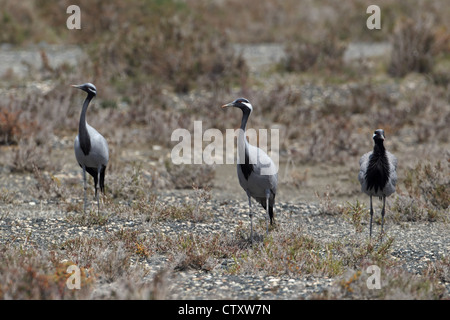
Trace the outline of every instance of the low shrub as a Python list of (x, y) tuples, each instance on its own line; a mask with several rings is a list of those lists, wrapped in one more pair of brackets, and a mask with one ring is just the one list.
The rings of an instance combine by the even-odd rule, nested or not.
[(389, 74), (396, 77), (402, 77), (411, 72), (428, 73), (432, 71), (434, 62), (434, 46), (435, 38), (433, 32), (431, 20), (421, 17), (415, 19), (407, 18), (400, 21), (391, 39), (392, 47), (390, 63), (388, 69)]

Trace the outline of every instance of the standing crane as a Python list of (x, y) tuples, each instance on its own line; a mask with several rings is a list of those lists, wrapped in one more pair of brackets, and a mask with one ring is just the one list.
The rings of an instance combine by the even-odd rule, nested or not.
[(97, 130), (89, 125), (86, 121), (86, 114), (90, 101), (96, 96), (97, 92), (96, 87), (90, 83), (86, 83), (81, 85), (73, 85), (72, 87), (80, 89), (88, 93), (83, 105), (79, 122), (79, 130), (74, 142), (74, 149), (77, 162), (83, 170), (84, 194), (84, 213), (86, 213), (87, 198), (86, 195), (87, 186), (86, 175), (86, 171), (94, 178), (95, 196), (97, 201), (98, 213), (100, 209), (98, 187), (99, 186), (102, 193), (104, 193), (104, 182), (106, 166), (107, 166), (109, 158), (109, 153), (107, 141)]
[(374, 145), (373, 151), (368, 152), (361, 157), (359, 162), (360, 166), (360, 170), (358, 176), (359, 181), (361, 185), (361, 191), (370, 196), (370, 238), (372, 234), (372, 222), (373, 214), (372, 197), (374, 196), (378, 197), (383, 201), (383, 205), (381, 213), (382, 219), (381, 228), (381, 232), (383, 232), (383, 228), (385, 211), (385, 202), (387, 197), (394, 193), (396, 189), (397, 177), (396, 168), (397, 170), (397, 158), (385, 149), (384, 145), (385, 135), (384, 130), (380, 129), (375, 130), (373, 135)]
[(253, 216), (251, 198), (253, 197), (256, 201), (260, 203), (267, 213), (266, 220), (268, 234), (269, 222), (269, 218), (271, 226), (274, 220), (273, 208), (275, 200), (278, 178), (277, 169), (271, 158), (261, 149), (250, 144), (245, 137), (246, 126), (249, 117), (252, 112), (253, 108), (249, 101), (244, 98), (239, 98), (232, 102), (222, 106), (222, 108), (233, 107), (241, 109), (243, 113), (241, 124), (238, 137), (238, 155), (237, 174), (240, 185), (247, 194), (249, 205), (249, 215), (251, 223), (251, 231), (250, 238), (253, 243), (253, 227), (252, 218)]

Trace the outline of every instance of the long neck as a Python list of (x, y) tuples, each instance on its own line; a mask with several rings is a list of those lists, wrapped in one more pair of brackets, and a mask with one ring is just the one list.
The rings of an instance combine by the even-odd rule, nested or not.
[(378, 156), (379, 157), (385, 156), (386, 152), (384, 151), (386, 151), (382, 140), (376, 140), (374, 145), (373, 154)]
[[(239, 132), (238, 141), (238, 150), (239, 164), (241, 168), (243, 175), (247, 181), (253, 170), (253, 165), (250, 164), (249, 157), (249, 150), (248, 142), (246, 138), (246, 125), (251, 112), (251, 111), (247, 110), (243, 110), (243, 115)], [(241, 160), (244, 159), (244, 161)]]
[(246, 137), (246, 128), (247, 122), (251, 112), (247, 110), (243, 110), (243, 114), (241, 122), (240, 130), (239, 135), (239, 140), (242, 144), (243, 142), (246, 144), (248, 143)]
[(88, 106), (94, 95), (90, 94), (89, 93), (83, 104), (82, 112), (81, 112), (79, 124), (79, 138), (80, 146), (84, 154), (87, 155), (89, 154), (91, 147), (90, 138), (87, 129), (86, 118), (86, 114)]

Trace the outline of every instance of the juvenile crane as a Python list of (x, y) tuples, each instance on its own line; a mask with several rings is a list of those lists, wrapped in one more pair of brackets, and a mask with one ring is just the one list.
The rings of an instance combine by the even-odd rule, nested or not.
[(275, 200), (278, 178), (276, 166), (270, 157), (261, 149), (250, 144), (245, 137), (246, 126), (249, 117), (252, 112), (253, 108), (249, 101), (244, 98), (239, 98), (232, 102), (222, 106), (222, 108), (233, 107), (241, 109), (243, 113), (241, 124), (238, 137), (238, 155), (237, 174), (240, 185), (246, 193), (249, 201), (249, 215), (251, 222), (251, 231), (250, 238), (253, 243), (253, 227), (252, 218), (253, 216), (251, 198), (252, 197), (263, 206), (267, 213), (266, 220), (268, 234), (269, 222), (273, 225), (274, 219), (273, 208)]
[(359, 161), (360, 167), (358, 178), (361, 185), (361, 191), (370, 196), (370, 238), (372, 234), (372, 222), (373, 214), (372, 197), (374, 196), (378, 197), (383, 201), (383, 205), (381, 213), (382, 219), (381, 228), (381, 232), (383, 232), (383, 228), (385, 211), (385, 202), (387, 197), (394, 193), (396, 189), (397, 177), (396, 168), (397, 170), (397, 158), (385, 149), (384, 144), (385, 137), (384, 130), (378, 129), (373, 133), (374, 146), (373, 151), (367, 153), (362, 156)]
[(86, 171), (94, 178), (95, 196), (97, 201), (98, 213), (100, 209), (98, 187), (99, 185), (101, 192), (104, 192), (104, 184), (105, 172), (109, 157), (108, 144), (104, 137), (95, 129), (86, 122), (86, 114), (90, 101), (96, 96), (97, 92), (96, 87), (90, 83), (86, 83), (81, 85), (73, 85), (72, 87), (80, 89), (88, 93), (83, 105), (79, 122), (79, 130), (74, 142), (74, 149), (77, 162), (83, 170), (84, 192), (84, 213), (86, 213), (87, 198), (86, 195), (87, 186), (86, 175)]

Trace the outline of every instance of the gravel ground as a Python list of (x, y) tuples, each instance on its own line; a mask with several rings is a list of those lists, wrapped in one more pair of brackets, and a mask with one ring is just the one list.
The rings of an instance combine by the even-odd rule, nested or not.
[[(248, 226), (249, 221), (245, 201), (232, 200), (227, 203), (214, 198), (214, 193), (207, 206), (214, 215), (206, 223), (170, 220), (156, 223), (142, 221), (142, 217), (124, 217), (124, 215), (110, 215), (107, 224), (100, 226), (82, 226), (67, 219), (68, 213), (64, 212), (55, 203), (33, 199), (32, 197), (0, 204), (0, 245), (10, 244), (31, 245), (38, 248), (48, 249), (67, 240), (80, 236), (103, 238), (109, 233), (125, 228), (149, 233), (162, 231), (169, 236), (185, 232), (195, 234), (227, 233), (235, 229), (241, 220)], [(170, 299), (304, 299), (313, 298), (334, 285), (336, 279), (311, 275), (293, 278), (287, 276), (275, 277), (255, 274), (233, 275), (222, 272), (235, 262), (229, 259), (224, 259), (208, 272), (197, 270), (187, 270), (172, 272), (167, 280), (168, 286), (165, 298)], [(441, 223), (409, 223), (395, 224), (387, 221), (386, 226), (387, 235), (395, 237), (390, 254), (401, 263), (403, 268), (414, 274), (420, 274), (426, 263), (450, 254), (448, 225)], [(368, 236), (365, 232), (355, 233), (354, 227), (340, 216), (319, 214), (319, 205), (315, 203), (300, 203), (285, 202), (277, 204), (277, 224), (298, 224), (304, 232), (316, 240), (324, 242), (346, 238)], [(145, 280), (151, 280), (166, 266), (167, 258), (163, 255), (155, 254), (146, 259), (144, 263), (148, 273)], [(189, 197), (190, 191), (166, 191), (159, 193), (158, 199), (163, 203), (175, 203)], [(117, 284), (113, 282), (101, 285), (94, 290), (92, 298), (107, 297)], [(31, 182), (23, 176), (15, 179), (13, 188)], [(447, 296), (450, 292), (450, 285), (446, 283)], [(375, 224), (375, 233), (379, 231), (379, 225)], [(261, 211), (256, 219), (264, 218)]]
[[(171, 236), (184, 232), (195, 234), (228, 233), (236, 228), (241, 220), (248, 227), (247, 203), (241, 189), (237, 188), (229, 199), (239, 199), (225, 202), (226, 197), (215, 189), (207, 207), (214, 215), (206, 222), (175, 221), (171, 220), (157, 223), (147, 222), (141, 217), (111, 214), (106, 224), (99, 226), (83, 226), (67, 218), (69, 214), (54, 202), (35, 199), (28, 187), (34, 183), (30, 175), (14, 175), (0, 165), (0, 191), (0, 246), (11, 245), (33, 246), (47, 250), (67, 240), (79, 237), (88, 237), (105, 238), (107, 234), (124, 228), (150, 233), (158, 231)], [(292, 278), (285, 276), (276, 277), (257, 274), (231, 275), (225, 272), (234, 262), (228, 259), (223, 259), (208, 272), (197, 270), (176, 271), (167, 276), (167, 286), (164, 298), (172, 299), (307, 299), (315, 297), (336, 285), (338, 279), (308, 275)], [(389, 253), (404, 269), (413, 274), (420, 274), (430, 261), (435, 261), (443, 257), (448, 257), (450, 252), (450, 236), (448, 224), (437, 222), (410, 222), (398, 224), (388, 220), (384, 228), (389, 236), (395, 237)], [(319, 214), (319, 204), (302, 199), (303, 195), (296, 197), (280, 195), (276, 208), (277, 224), (297, 224), (306, 235), (317, 241), (328, 242), (341, 239), (360, 239), (367, 236), (367, 223), (363, 233), (355, 233), (354, 227), (343, 218), (335, 215)], [(282, 47), (264, 46), (237, 47), (246, 58), (255, 57), (251, 70), (279, 61), (283, 56)], [(142, 262), (148, 271), (144, 281), (152, 281), (166, 266), (168, 259), (166, 255), (154, 254)], [(169, 204), (178, 204), (191, 193), (187, 191), (162, 191), (157, 193), (161, 202)], [(92, 298), (105, 298), (121, 286), (117, 282), (99, 284), (92, 294)], [(304, 93), (306, 99), (328, 96), (327, 92), (314, 93), (315, 88), (305, 86)], [(24, 57), (39, 61), (40, 57), (35, 51), (32, 56), (25, 52)], [(6, 199), (3, 189), (15, 195), (14, 199)], [(12, 53), (6, 48), (0, 53), (9, 59)], [(12, 69), (15, 74), (27, 73), (26, 69)], [(447, 298), (450, 294), (450, 284), (446, 282)], [(75, 47), (74, 51), (68, 51), (68, 55), (79, 54)], [(79, 174), (78, 167), (76, 173), (69, 172), (72, 177)], [(375, 224), (374, 232), (379, 232), (379, 225)], [(360, 47), (354, 54), (362, 55)], [(46, 52), (52, 62), (52, 52)], [(262, 214), (258, 213), (257, 219), (262, 219)], [(367, 201), (362, 194), (361, 201)], [(231, 178), (236, 183), (234, 174)], [(0, 74), (9, 70), (1, 70)]]

